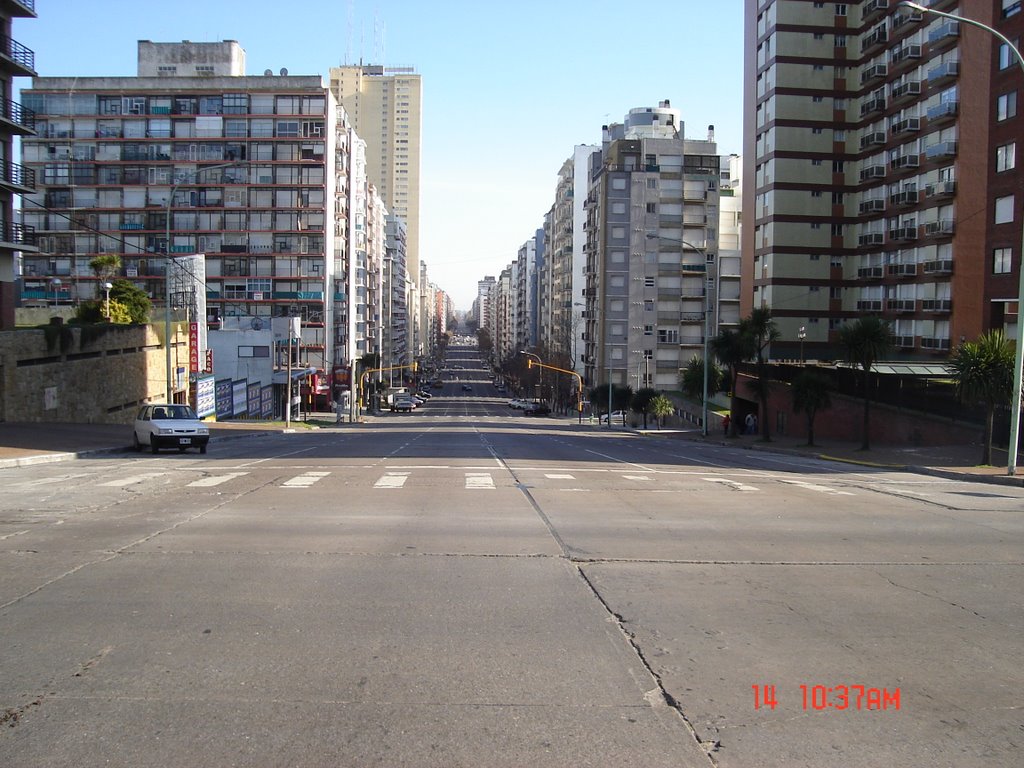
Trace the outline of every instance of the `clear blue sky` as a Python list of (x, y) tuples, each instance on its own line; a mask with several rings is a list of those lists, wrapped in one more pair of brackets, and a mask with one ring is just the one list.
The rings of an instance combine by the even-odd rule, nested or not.
[(38, 20), (15, 19), (13, 37), (35, 51), (40, 76), (111, 76), (136, 74), (136, 40), (147, 39), (155, 42), (237, 40), (246, 51), (249, 75), (287, 67), (291, 75), (324, 74), (330, 66), (359, 62), (414, 67), (422, 75), (424, 100), (421, 223), (421, 257), (427, 261), (430, 278), (452, 296), (457, 309), (468, 309), (476, 293), (476, 282), (485, 275), (497, 275), (539, 226), (552, 202), (557, 172), (576, 144), (599, 144), (602, 124), (621, 121), (630, 108), (653, 106), (665, 98), (682, 111), (688, 137), (703, 138), (714, 123), (720, 154), (741, 153), (742, 0), (648, 0), (636, 3), (589, 0), (336, 0), (291, 3), (278, 0), (36, 0)]

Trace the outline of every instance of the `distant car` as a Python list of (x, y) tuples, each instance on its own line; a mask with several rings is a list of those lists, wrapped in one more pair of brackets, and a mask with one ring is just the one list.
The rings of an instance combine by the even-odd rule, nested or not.
[(433, 395), (424, 389), (416, 393), (416, 396), (427, 400), (431, 399)]
[(515, 409), (523, 409), (530, 402), (520, 398), (513, 398), (508, 401), (508, 407)]
[(468, 384), (463, 384), (462, 387), (462, 391), (469, 392), (473, 390), (472, 386)]
[(523, 409), (523, 414), (529, 416), (540, 416), (549, 415), (551, 411), (550, 407), (543, 403), (528, 403)]
[(393, 412), (407, 412), (411, 413), (417, 406), (415, 401), (410, 397), (397, 397), (392, 402), (390, 410)]
[[(617, 422), (622, 423), (627, 415), (627, 412), (619, 410), (620, 411), (612, 411), (611, 416), (613, 423)], [(600, 418), (600, 423), (608, 423), (608, 414), (603, 414)]]
[(162, 448), (176, 448), (180, 453), (191, 447), (197, 447), (202, 454), (206, 453), (210, 435), (207, 425), (202, 422), (190, 406), (179, 404), (152, 404), (141, 407), (133, 425), (133, 446), (137, 452), (148, 446), (154, 455)]

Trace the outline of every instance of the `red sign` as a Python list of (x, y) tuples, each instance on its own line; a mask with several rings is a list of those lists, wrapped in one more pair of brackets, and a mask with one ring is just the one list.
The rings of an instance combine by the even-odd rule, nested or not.
[(189, 371), (194, 373), (199, 371), (199, 328), (198, 323), (189, 323)]
[(206, 349), (206, 360), (205, 373), (213, 373), (213, 353), (212, 349)]

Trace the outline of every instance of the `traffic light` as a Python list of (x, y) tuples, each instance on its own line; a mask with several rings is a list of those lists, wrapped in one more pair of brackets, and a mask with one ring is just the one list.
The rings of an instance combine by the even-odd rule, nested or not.
[(528, 369), (532, 369), (532, 367), (533, 363), (532, 358), (528, 358)]

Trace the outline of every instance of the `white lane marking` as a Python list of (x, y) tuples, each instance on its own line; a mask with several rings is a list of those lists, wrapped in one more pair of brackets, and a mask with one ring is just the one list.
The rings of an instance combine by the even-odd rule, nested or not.
[(705, 477), (704, 480), (711, 482), (727, 485), (733, 489), (745, 492), (756, 492), (760, 490), (756, 487), (747, 485), (738, 482), (723, 478), (709, 477)]
[(205, 477), (194, 481), (188, 484), (188, 487), (214, 487), (239, 477), (249, 474), (248, 472), (234, 472), (222, 475)]
[(824, 493), (830, 495), (854, 495), (852, 492), (840, 491), (833, 488), (803, 481), (781, 478), (779, 478), (779, 482), (790, 484), (813, 491)]
[(402, 488), (409, 476), (409, 472), (389, 472), (377, 480), (373, 487), (377, 488)]
[(308, 488), (324, 477), (328, 476), (331, 472), (306, 472), (283, 483), (281, 487), (288, 488)]
[(637, 481), (649, 481), (650, 479), (649, 477), (640, 475), (623, 475), (622, 477), (625, 479)]
[(578, 488), (563, 488), (558, 490), (562, 492), (590, 492), (590, 489)]
[(168, 474), (167, 472), (155, 472), (135, 475), (117, 480), (109, 481), (99, 485), (103, 487), (122, 487), (141, 482)]
[(490, 473), (465, 473), (465, 489), (494, 489), (495, 487), (493, 478)]
[(545, 474), (545, 477), (549, 479), (567, 479), (571, 480), (576, 478), (571, 474)]
[(32, 487), (65, 482), (85, 477), (90, 477), (92, 473), (79, 473), (75, 474), (69, 474), (17, 483), (21, 487)]
[(14, 532), (1, 536), (0, 537), (0, 541), (2, 541), (15, 536), (27, 534), (30, 531), (26, 530)]

